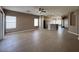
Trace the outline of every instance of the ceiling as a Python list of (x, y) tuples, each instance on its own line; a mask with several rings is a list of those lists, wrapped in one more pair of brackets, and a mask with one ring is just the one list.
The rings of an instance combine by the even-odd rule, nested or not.
[[(70, 12), (77, 10), (79, 7), (77, 6), (3, 6), (4, 9), (13, 10), (11, 11), (16, 11), (20, 12), (27, 13), (35, 15), (45, 15), (45, 16), (49, 15), (58, 16), (62, 16), (68, 14)], [(41, 13), (39, 12), (39, 8), (43, 8), (46, 12), (47, 13)]]

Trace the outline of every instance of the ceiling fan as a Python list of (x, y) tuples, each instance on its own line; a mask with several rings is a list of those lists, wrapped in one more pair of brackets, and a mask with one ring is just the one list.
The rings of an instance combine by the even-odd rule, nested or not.
[(39, 8), (40, 13), (43, 13), (41, 12), (46, 13), (46, 10), (43, 8)]

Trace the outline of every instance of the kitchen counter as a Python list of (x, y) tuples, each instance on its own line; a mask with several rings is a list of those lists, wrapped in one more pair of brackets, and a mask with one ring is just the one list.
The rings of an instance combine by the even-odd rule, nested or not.
[(58, 28), (58, 24), (48, 24), (48, 30), (57, 30)]

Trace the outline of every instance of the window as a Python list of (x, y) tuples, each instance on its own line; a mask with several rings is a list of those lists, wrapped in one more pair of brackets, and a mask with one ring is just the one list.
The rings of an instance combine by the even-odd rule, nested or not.
[(56, 20), (53, 20), (52, 23), (55, 24), (56, 24)]
[(34, 26), (38, 26), (38, 19), (36, 17), (34, 20)]
[(56, 24), (61, 25), (61, 17), (57, 17), (53, 19), (53, 24)]
[(56, 24), (62, 25), (61, 24), (61, 20), (56, 20)]
[(16, 28), (16, 17), (14, 16), (6, 16), (6, 29), (11, 29)]

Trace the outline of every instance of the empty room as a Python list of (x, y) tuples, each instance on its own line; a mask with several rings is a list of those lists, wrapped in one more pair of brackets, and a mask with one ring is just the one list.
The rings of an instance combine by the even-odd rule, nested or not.
[(0, 9), (0, 52), (79, 52), (79, 45), (78, 47), (79, 43), (79, 6), (1, 6)]

